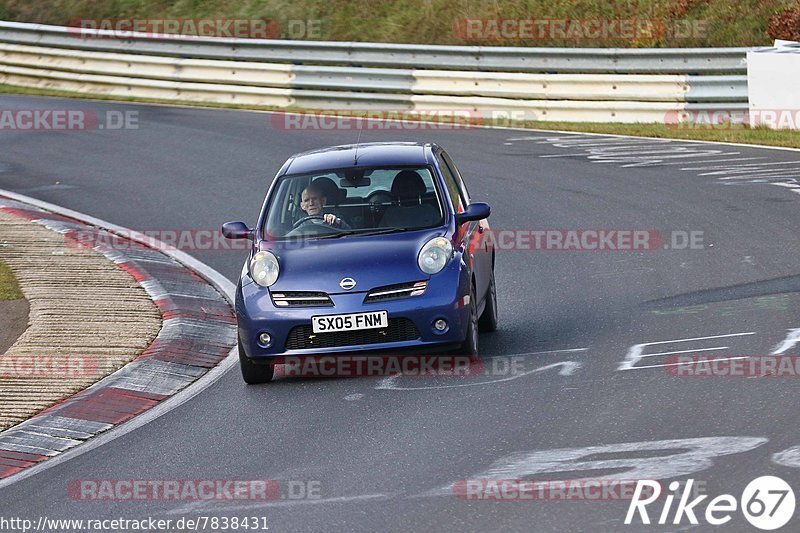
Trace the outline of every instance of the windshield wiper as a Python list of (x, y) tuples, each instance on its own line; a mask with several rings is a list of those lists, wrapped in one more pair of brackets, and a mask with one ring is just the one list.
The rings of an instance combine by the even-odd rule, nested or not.
[(412, 228), (398, 227), (394, 227), (390, 228), (365, 228), (353, 230), (345, 230), (341, 232), (333, 234), (315, 237), (318, 239), (325, 239), (338, 238), (351, 235), (373, 235), (394, 233), (408, 230)]
[(391, 227), (389, 228), (376, 228), (357, 230), (353, 230), (351, 234), (370, 235), (387, 234), (411, 230), (413, 228), (401, 227)]

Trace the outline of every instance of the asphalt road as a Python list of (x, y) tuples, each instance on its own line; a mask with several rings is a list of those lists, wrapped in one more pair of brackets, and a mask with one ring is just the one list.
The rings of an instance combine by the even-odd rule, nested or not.
[[(474, 199), (491, 204), (493, 229), (617, 228), (658, 230), (671, 239), (672, 231), (702, 231), (703, 248), (638, 251), (505, 250), (497, 253), (500, 330), (480, 338), (487, 367), (504, 356), (520, 356), (526, 375), (434, 378), (283, 379), (266, 386), (245, 386), (236, 367), (196, 398), (143, 427), (79, 457), (0, 490), (0, 516), (64, 518), (172, 518), (204, 516), (263, 516), (271, 531), (470, 531), (621, 530), (628, 501), (466, 501), (454, 496), (451, 485), (460, 480), (491, 478), (553, 480), (591, 477), (693, 479), (712, 496), (729, 492), (738, 498), (749, 480), (775, 474), (800, 489), (800, 462), (790, 449), (800, 445), (800, 413), (793, 401), (798, 378), (681, 377), (670, 374), (667, 355), (625, 360), (629, 355), (684, 351), (729, 356), (772, 354), (799, 322), (800, 252), (797, 235), (800, 197), (790, 186), (800, 175), (800, 152), (730, 146), (495, 129), (437, 130), (364, 130), (361, 141), (430, 140), (445, 146), (459, 166)], [(291, 153), (355, 140), (358, 131), (282, 131), (268, 114), (1, 96), (0, 108), (87, 109), (102, 115), (109, 110), (138, 112), (138, 129), (67, 132), (0, 132), (0, 186), (138, 230), (216, 228), (228, 219), (253, 223), (273, 174)], [(275, 479), (311, 482), (322, 498), (263, 502), (79, 501), (67, 494), (70, 481), (83, 480)], [(245, 258), (241, 251), (199, 251), (192, 254), (234, 280)], [(751, 528), (740, 512), (724, 527), (737, 531)], [(799, 347), (788, 341), (781, 353), (798, 356)], [(628, 531), (650, 530), (637, 518)], [(656, 522), (662, 506), (653, 505), (649, 516)]]

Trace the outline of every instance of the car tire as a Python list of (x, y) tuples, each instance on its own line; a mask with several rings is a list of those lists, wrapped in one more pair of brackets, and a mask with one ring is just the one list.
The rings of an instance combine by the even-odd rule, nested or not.
[(248, 384), (263, 384), (271, 381), (274, 373), (274, 365), (270, 364), (257, 364), (245, 355), (241, 340), (238, 340), (238, 348), (241, 371), (244, 381)]
[(492, 272), (489, 286), (487, 290), (486, 303), (484, 310), (479, 319), (479, 331), (484, 332), (491, 332), (496, 331), (498, 324), (498, 314), (496, 294), (496, 289), (494, 272)]
[(477, 303), (475, 296), (476, 291), (473, 283), (470, 292), (470, 308), (469, 321), (466, 336), (460, 348), (460, 355), (477, 356), (478, 354), (478, 332), (479, 328), (478, 324)]

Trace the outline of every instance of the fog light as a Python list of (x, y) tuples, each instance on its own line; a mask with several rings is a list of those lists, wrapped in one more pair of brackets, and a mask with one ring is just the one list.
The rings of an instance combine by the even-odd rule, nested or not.
[(261, 345), (268, 346), (271, 342), (271, 338), (270, 334), (266, 333), (261, 333), (259, 336), (259, 342)]
[(446, 320), (442, 319), (439, 319), (434, 322), (434, 328), (438, 331), (443, 331), (447, 328), (447, 324)]

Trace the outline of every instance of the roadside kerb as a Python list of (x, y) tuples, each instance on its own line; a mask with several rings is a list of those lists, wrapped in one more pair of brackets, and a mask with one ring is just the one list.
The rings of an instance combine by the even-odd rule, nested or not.
[[(110, 266), (135, 281), (154, 304), (163, 321), (163, 326), (151, 344), (143, 346), (140, 354), (131, 362), (83, 391), (68, 397), (22, 423), (0, 433), (0, 480), (73, 448), (93, 437), (142, 413), (187, 387), (226, 358), (235, 344), (235, 319), (229, 300), (210, 283), (183, 264), (154, 248), (137, 245), (124, 250), (95, 248)], [(55, 214), (35, 206), (0, 196), (0, 212), (29, 220), (52, 231), (63, 241), (72, 232), (107, 231), (65, 216)], [(113, 342), (104, 348), (114, 351)]]

